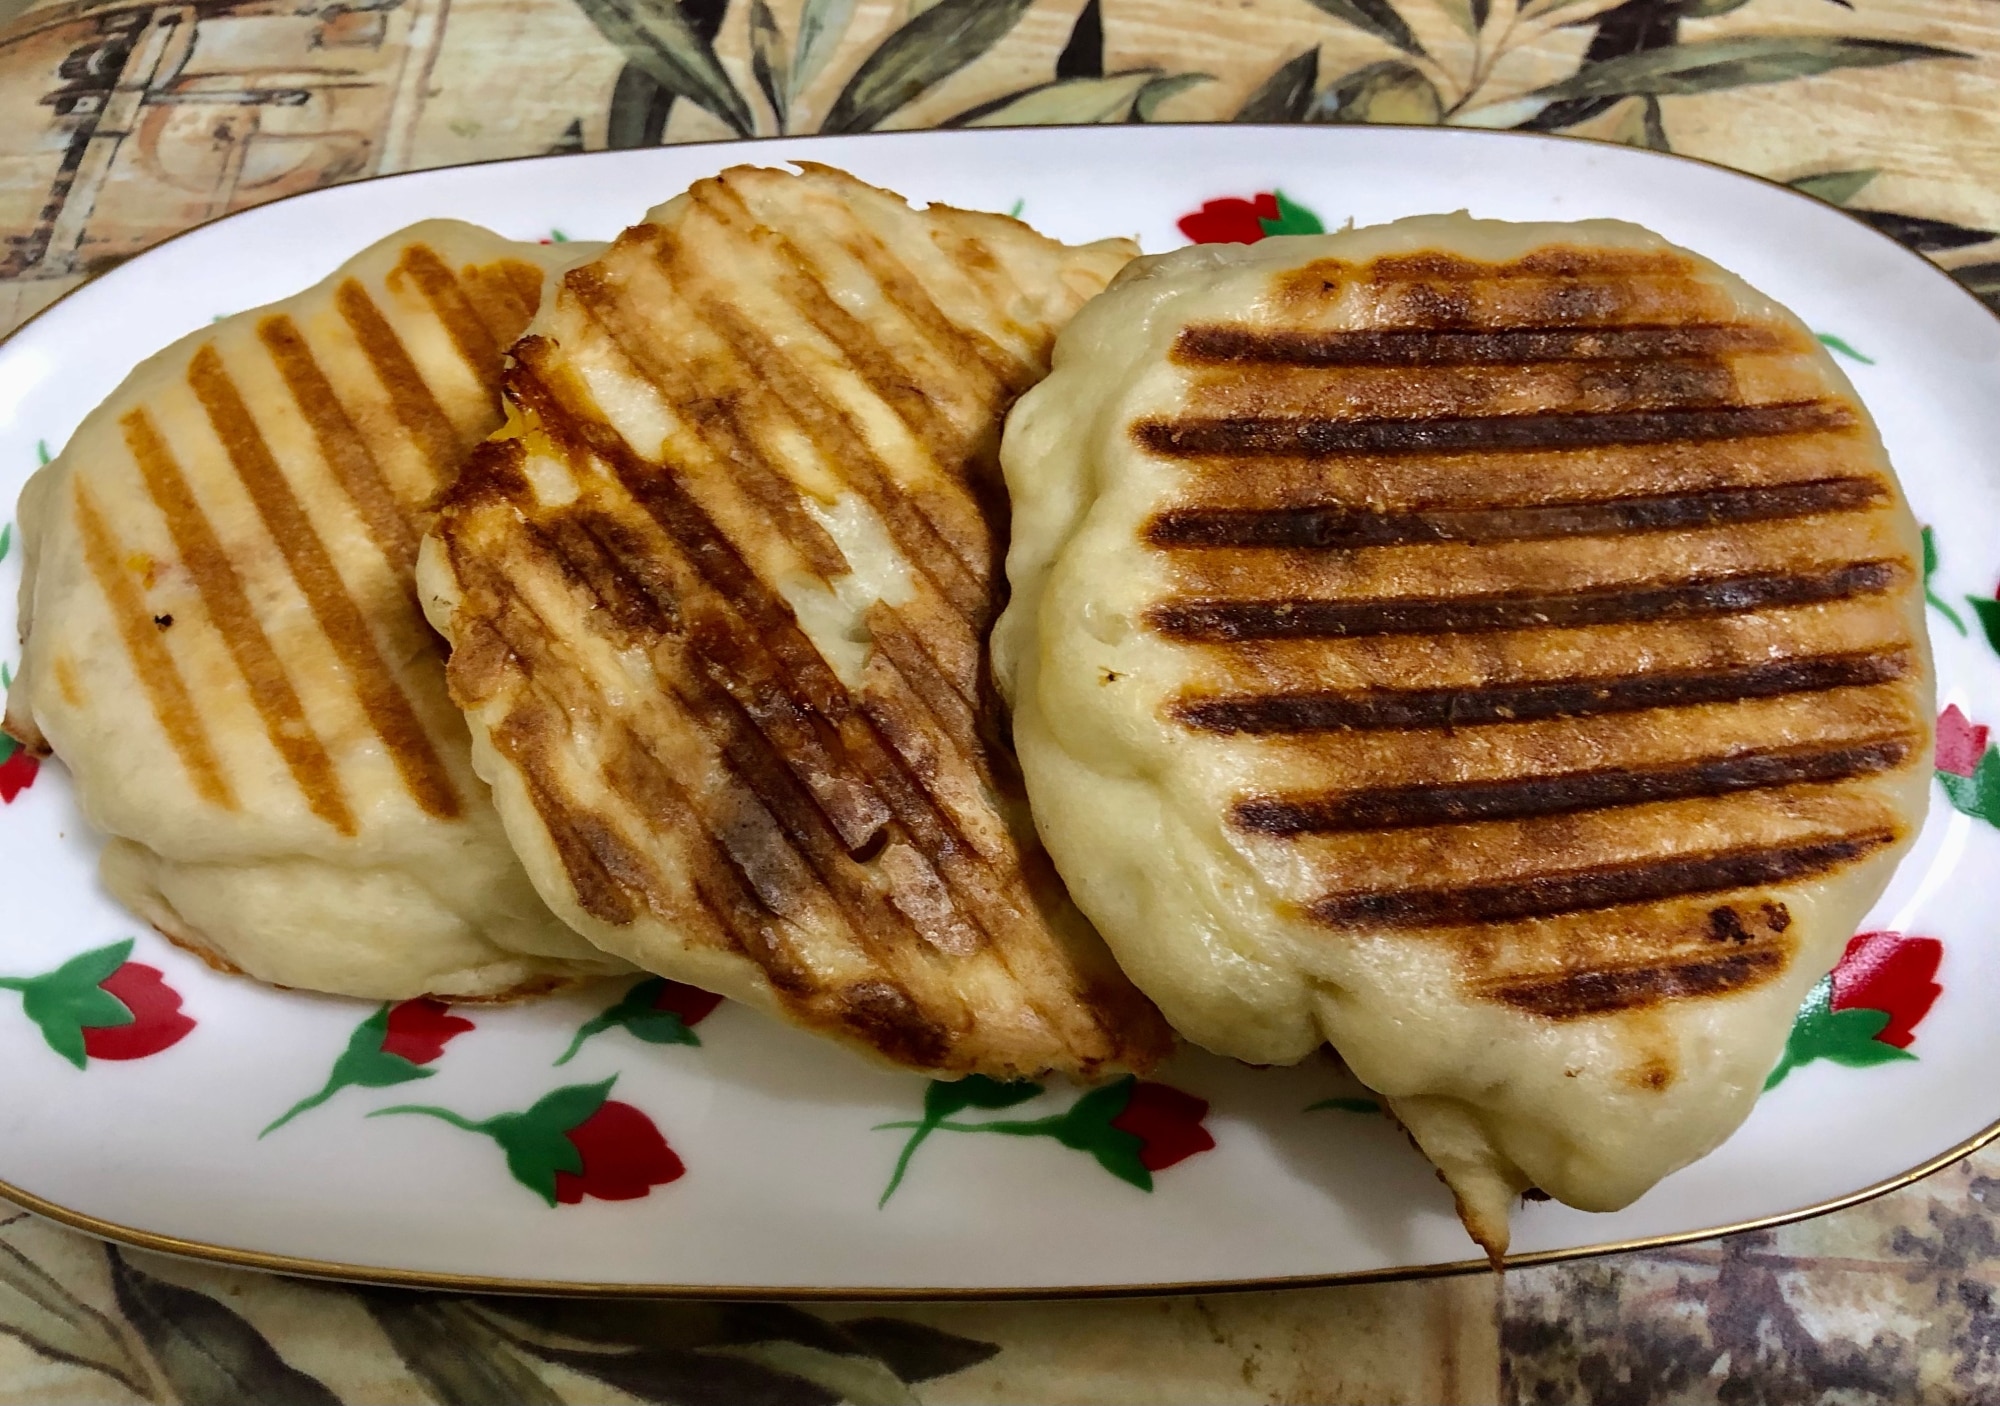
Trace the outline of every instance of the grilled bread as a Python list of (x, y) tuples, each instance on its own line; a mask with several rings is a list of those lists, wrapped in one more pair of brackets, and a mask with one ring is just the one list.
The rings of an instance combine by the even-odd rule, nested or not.
[(1123, 241), (1069, 249), (1008, 218), (907, 204), (832, 169), (807, 165), (801, 175), (739, 167), (654, 210), (598, 260), (569, 272), (513, 355), (510, 426), (474, 455), (425, 544), (419, 579), (431, 620), (453, 643), (449, 678), (513, 841), (549, 904), (597, 944), (648, 969), (758, 1005), (907, 1067), (1005, 1078), (1151, 1064), (1171, 1037), (1067, 900), (1034, 839), (983, 661), (983, 638), (999, 607), (1006, 507), (996, 459), (1004, 409), (1044, 372), (1055, 331), (1137, 251)]
[(1615, 1210), (1722, 1140), (1749, 1111), (1809, 986), (1830, 968), (1919, 826), (1927, 801), (1932, 711), (1916, 529), (1869, 418), (1840, 372), (1798, 320), (1724, 271), (1629, 224), (1507, 225), (1452, 216), (1248, 247), (1196, 248), (1135, 264), (1061, 336), (1053, 374), (1015, 408), (1003, 454), (1015, 508), (1011, 604), (994, 641), (1036, 819), (1059, 869), (1132, 978), (1195, 1043), (1257, 1063), (1297, 1061), (1324, 1038), (1388, 1103), (1449, 1181), (1471, 1234), (1498, 1256), (1514, 1195), (1535, 1186), (1578, 1208)]
[(24, 662), (7, 698), (6, 731), (68, 764), (88, 819), (109, 837), (100, 866), (110, 891), (170, 937), (220, 966), (278, 984), (370, 998), (501, 998), (624, 967), (572, 934), (533, 894), (470, 761), (466, 726), (445, 695), (443, 653), (417, 608), (413, 577), (418, 542), (464, 453), (502, 421), (497, 390), (503, 352), (534, 312), (553, 251), (514, 243), (467, 224), (423, 223), (372, 246), (316, 287), (278, 304), (224, 318), (142, 363), (22, 493)]

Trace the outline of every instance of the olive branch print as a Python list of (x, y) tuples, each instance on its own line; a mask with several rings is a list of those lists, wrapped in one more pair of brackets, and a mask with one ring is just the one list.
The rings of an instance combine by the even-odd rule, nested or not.
[[(1754, 33), (1684, 39), (1680, 23), (1726, 15), (1758, 0), (1400, 0), (1297, 0), (1381, 55), (1342, 72), (1322, 73), (1324, 43), (1285, 58), (1234, 114), (1237, 121), (1438, 124), (1565, 131), (1633, 100), (1619, 138), (1668, 150), (1666, 99), (1800, 79), (1840, 69), (1972, 57), (1956, 49), (1864, 34)], [(833, 63), (856, 18), (852, 0), (589, 0), (576, 3), (627, 61), (612, 94), (608, 138), (612, 148), (657, 144), (677, 100), (705, 110), (739, 136), (872, 131), (892, 124), (916, 100), (988, 55), (1038, 3), (1066, 8), (1074, 0), (943, 0), (913, 6), (849, 69)], [(1106, 0), (1087, 0), (1047, 81), (1007, 92), (937, 122), (940, 127), (1157, 121), (1167, 101), (1213, 79), (1206, 73), (1108, 65)], [(1570, 74), (1524, 92), (1499, 76), (1506, 59), (1567, 29), (1589, 29), (1590, 38)], [(734, 4), (741, 6), (750, 50), (750, 83), (734, 80), (714, 47)], [(1420, 10), (1442, 11), (1448, 43), (1435, 23), (1412, 24)]]
[[(854, 20), (855, 0), (802, 0), (788, 30), (769, 0), (749, 0), (745, 8), (750, 46), (751, 91), (733, 81), (714, 49), (732, 0), (576, 0), (582, 11), (627, 59), (612, 92), (606, 144), (615, 149), (659, 144), (675, 101), (685, 101), (711, 114), (738, 136), (859, 133), (884, 127), (913, 102), (986, 55), (1019, 24), (1036, 0), (935, 0), (886, 33), (843, 79), (828, 64)], [(1143, 65), (1106, 72), (1102, 0), (1087, 0), (1048, 81), (1011, 91), (948, 117), (939, 126), (994, 126), (1153, 121), (1165, 101), (1213, 77)]]
[[(1633, 98), (1639, 104), (1618, 136), (1634, 143), (1669, 150), (1663, 100), (1813, 76), (1841, 68), (1874, 67), (1924, 59), (1966, 59), (1970, 54), (1916, 42), (1850, 35), (1743, 34), (1686, 40), (1679, 34), (1682, 19), (1707, 19), (1742, 8), (1755, 0), (1471, 0), (1404, 0), (1405, 5), (1433, 4), (1451, 19), (1454, 43), (1426, 45), (1391, 0), (1300, 0), (1394, 52), (1321, 82), (1321, 46), (1308, 49), (1284, 61), (1235, 115), (1238, 121), (1435, 124), (1551, 131), (1573, 128)], [(1495, 77), (1504, 59), (1567, 28), (1590, 28), (1592, 36), (1573, 73), (1523, 93)]]
[[(379, 1328), (388, 1354), (357, 1354), (355, 1375), (372, 1383), (397, 1361), (440, 1406), (559, 1406), (568, 1398), (551, 1382), (577, 1374), (638, 1401), (673, 1406), (835, 1406), (841, 1402), (915, 1403), (912, 1387), (986, 1362), (1000, 1347), (897, 1316), (832, 1318), (784, 1304), (508, 1298), (299, 1283), (291, 1291), (318, 1299), (321, 1315), (363, 1313)], [(329, 1359), (288, 1355), (311, 1314), (294, 1323), (253, 1321), (232, 1306), (252, 1276), (246, 1271), (185, 1264), (68, 1235), (21, 1212), (0, 1217), (0, 1332), (51, 1361), (97, 1373), (142, 1401), (287, 1403), (314, 1406), (378, 1400), (378, 1387), (355, 1388), (325, 1372)]]
[[(1714, 19), (1769, 0), (1287, 0), (1326, 21), (1328, 38), (1285, 57), (1228, 117), (1235, 122), (1444, 125), (1560, 133), (1611, 115), (1594, 133), (1614, 141), (1670, 152), (1672, 103), (1679, 98), (1803, 79), (1839, 70), (1972, 58), (1957, 49), (1875, 35), (1771, 32), (1685, 37), (1682, 22)], [(912, 121), (910, 106), (988, 56), (1038, 6), (1068, 12), (1074, 0), (911, 0), (870, 44), (855, 42), (856, 0), (575, 0), (625, 61), (610, 95), (605, 144), (614, 150), (660, 144), (676, 103), (690, 103), (739, 136), (855, 133), (908, 125), (955, 127), (1156, 122), (1201, 116), (1173, 101), (1215, 80), (1209, 73), (1114, 61), (1119, 0), (1085, 0), (1047, 80), (1006, 91), (952, 114)], [(1934, 256), (1996, 240), (1995, 232), (1916, 215), (1854, 207), (1853, 214), (1919, 252)], [(1568, 73), (1523, 91), (1507, 60), (1531, 50), (1546, 61), (1551, 42), (1570, 29), (1590, 34)], [(1847, 206), (1876, 172), (1834, 169), (1793, 178), (1796, 189)], [(2000, 261), (1985, 259), (1949, 270), (1977, 295), (2000, 310)], [(747, 37), (748, 73), (736, 75), (717, 53), (717, 38), (734, 17)], [(581, 150), (581, 124), (573, 124), (560, 150)], [(1329, 71), (1332, 54), (1352, 55)], [(1825, 0), (1849, 11), (1853, 0)]]

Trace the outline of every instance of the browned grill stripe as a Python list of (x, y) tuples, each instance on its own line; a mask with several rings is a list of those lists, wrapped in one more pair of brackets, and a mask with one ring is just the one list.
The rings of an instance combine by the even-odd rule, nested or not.
[[(867, 874), (849, 857), (849, 837), (828, 823), (830, 816), (869, 827), (861, 842), (875, 837), (887, 815), (859, 777), (881, 784), (896, 772), (896, 763), (877, 753), (858, 766), (850, 756), (829, 754), (814, 735), (816, 716), (808, 704), (782, 696), (783, 679), (760, 657), (769, 637), (722, 611), (707, 582), (673, 603), (699, 662), (666, 670), (695, 725), (722, 754), (735, 783), (708, 800), (700, 830), (743, 888), (772, 913), (811, 924), (815, 905), (830, 902), (839, 912), (848, 934), (879, 968), (903, 981), (922, 978), (924, 957), (902, 925), (907, 918), (936, 946), (939, 940), (911, 910), (902, 882), (892, 884), (887, 912)], [(601, 516), (583, 531), (554, 536), (532, 523), (522, 524), (538, 558), (556, 565), (587, 591), (611, 583), (618, 598), (645, 596), (656, 590), (632, 541)], [(762, 930), (745, 931), (734, 918), (727, 918), (746, 949), (756, 953), (782, 991), (792, 958)], [(841, 791), (857, 787), (875, 812), (864, 815), (841, 803)], [(682, 526), (698, 536), (702, 530), (698, 507), (688, 503)], [(824, 733), (837, 753), (854, 738)], [(955, 915), (950, 921), (977, 944), (979, 935)], [(656, 600), (650, 619), (663, 622), (667, 609)], [(704, 894), (711, 909), (731, 895)], [(735, 580), (728, 565), (711, 560), (709, 565)], [(948, 993), (931, 991), (934, 1004)]]
[(1572, 361), (1638, 361), (1717, 356), (1732, 352), (1784, 350), (1786, 343), (1773, 329), (1724, 323), (1650, 327), (1633, 325), (1596, 328), (1521, 328), (1468, 331), (1413, 329), (1306, 330), (1214, 325), (1188, 327), (1176, 339), (1173, 358), (1184, 364), (1279, 365), (1311, 367), (1390, 366), (1524, 365)]
[[(963, 435), (957, 431), (946, 408), (926, 392), (926, 383), (938, 374), (937, 368), (908, 368), (900, 362), (873, 327), (836, 301), (828, 288), (822, 268), (785, 234), (762, 226), (760, 238), (768, 242), (781, 272), (778, 285), (783, 297), (842, 354), (851, 370), (898, 415), (941, 466), (955, 470), (954, 457), (962, 452)], [(703, 182), (689, 192), (696, 202), (741, 240), (750, 240), (762, 224), (737, 193), (721, 182)], [(972, 369), (970, 364), (957, 360), (951, 366), (961, 374)], [(988, 373), (981, 376), (990, 395), (993, 377)]]
[(444, 261), (425, 244), (411, 244), (404, 252), (396, 268), (416, 284), (435, 316), (446, 331), (467, 368), (487, 391), (497, 412), (498, 404), (498, 384), (503, 348), (481, 318), (478, 310)]
[(212, 344), (196, 352), (187, 371), (189, 383), (328, 642), (344, 666), (356, 698), (414, 800), (430, 815), (448, 819), (461, 815), (461, 803), (444, 764), (379, 649), (364, 614), (352, 598), (328, 550), (268, 446)]
[(1146, 539), (1156, 547), (1340, 549), (1436, 542), (1487, 543), (1672, 531), (1854, 511), (1886, 500), (1887, 487), (1873, 478), (1843, 477), (1776, 485), (1731, 487), (1698, 492), (1504, 507), (1381, 512), (1340, 506), (1257, 509), (1175, 509), (1161, 514), (1146, 528)]
[(1552, 1019), (1571, 1019), (1660, 1004), (1672, 1000), (1707, 998), (1752, 988), (1781, 973), (1788, 961), (1786, 950), (1775, 945), (1761, 945), (1718, 955), (1635, 967), (1599, 969), (1480, 983), (1476, 989), (1482, 997)]
[(250, 604), (241, 579), (175, 460), (143, 408), (130, 411), (120, 421), (128, 446), (208, 612), (247, 685), (271, 743), (285, 761), (310, 809), (344, 836), (356, 833), (356, 824), (330, 756), (309, 723), (291, 680)]
[[(685, 634), (705, 664), (721, 667), (744, 695), (741, 707), (774, 753), (783, 756), (850, 850), (868, 843), (887, 819), (887, 810), (865, 782), (839, 763), (826, 721), (785, 692), (783, 666), (762, 657), (763, 646), (697, 591), (677, 590), (653, 560), (655, 545), (609, 514), (577, 514), (549, 526), (523, 524), (528, 539), (541, 545), (543, 559), (555, 562), (594, 599), (608, 604), (608, 622), (591, 613), (592, 624), (613, 623), (640, 630), (650, 644), (666, 633)], [(713, 704), (692, 711), (718, 717)]]
[[(718, 789), (699, 809), (699, 827), (685, 832), (702, 874), (700, 897), (713, 914), (763, 966), (780, 992), (811, 984), (793, 954), (775, 938), (766, 922), (753, 922), (745, 904), (809, 925), (824, 921), (822, 903), (838, 911), (846, 933), (879, 968), (902, 978), (922, 976), (922, 957), (903, 926), (895, 893), (886, 913), (867, 874), (849, 858), (847, 840), (827, 822), (831, 815), (879, 832), (886, 815), (853, 768), (827, 752), (813, 734), (814, 714), (781, 696), (780, 681), (757, 659), (757, 637), (719, 610), (713, 596), (684, 590), (679, 602), (652, 600), (651, 620), (664, 622), (670, 610), (682, 617), (700, 663), (664, 670), (695, 726), (720, 751), (734, 783)], [(653, 597), (661, 585), (650, 577), (643, 547), (624, 526), (600, 515), (578, 531), (553, 535), (534, 523), (522, 524), (538, 558), (549, 561), (588, 591), (612, 583), (617, 597)], [(618, 789), (630, 790), (642, 744), (635, 736), (626, 749)], [(648, 752), (640, 769), (666, 783), (666, 770)], [(842, 795), (858, 788), (857, 801), (875, 809), (862, 815)]]
[[(996, 553), (987, 522), (969, 504), (950, 533), (921, 501), (895, 485), (843, 408), (826, 400), (808, 378), (780, 377), (767, 386), (758, 367), (784, 367), (786, 359), (762, 340), (762, 335), (722, 307), (702, 305), (701, 317), (729, 348), (737, 367), (717, 365), (717, 357), (691, 358), (662, 355), (654, 338), (628, 314), (619, 296), (588, 269), (571, 274), (565, 285), (577, 308), (600, 326), (634, 367), (662, 388), (670, 401), (704, 407), (696, 428), (708, 448), (822, 577), (844, 574), (850, 566), (821, 527), (803, 512), (797, 490), (766, 463), (746, 423), (761, 414), (789, 416), (833, 448), (843, 474), (879, 513), (898, 546), (958, 618), (931, 616), (939, 628), (962, 631), (957, 639), (926, 639), (925, 649), (976, 658), (980, 654), (979, 635), (993, 610), (983, 583)], [(651, 238), (662, 262), (674, 259), (678, 245), (656, 231)], [(675, 274), (682, 299), (699, 302), (699, 280)], [(516, 358), (538, 365), (540, 349), (531, 357), (517, 347)], [(967, 544), (968, 531), (981, 535), (978, 543)]]
[(1893, 830), (1880, 829), (1782, 845), (1758, 846), (1648, 859), (1538, 875), (1501, 883), (1443, 888), (1412, 888), (1328, 894), (1307, 906), (1313, 920), (1332, 927), (1407, 929), (1523, 920), (1801, 880), (1834, 870), (1897, 840)]
[[(828, 396), (811, 375), (802, 374), (792, 359), (747, 317), (719, 298), (704, 295), (692, 261), (678, 243), (662, 235), (660, 241), (662, 263), (706, 325), (724, 340), (757, 384), (756, 393), (789, 418), (838, 464), (843, 477), (880, 517), (899, 551), (974, 628), (983, 631), (990, 605), (980, 564), (969, 560), (929, 516), (925, 497), (902, 490), (849, 410)], [(748, 397), (752, 389), (740, 385), (735, 393)]]
[(435, 480), (457, 469), (462, 449), (457, 431), (425, 381), (392, 325), (376, 306), (361, 283), (349, 278), (335, 291), (336, 306), (388, 394), (397, 419), (416, 442)]
[(1197, 601), (1153, 606), (1147, 621), (1164, 634), (1184, 640), (1227, 643), (1256, 640), (1486, 632), (1525, 629), (1548, 629), (1703, 618), (1832, 601), (1889, 591), (1908, 574), (1897, 562), (1868, 560), (1810, 572), (1745, 573), (1665, 583), (1594, 588), (1558, 594), (1510, 593), (1452, 598), (1240, 601)]
[[(767, 464), (750, 435), (728, 377), (708, 359), (669, 355), (645, 326), (633, 316), (596, 270), (586, 267), (567, 274), (563, 288), (577, 312), (601, 329), (615, 350), (628, 361), (638, 377), (654, 385), (669, 404), (701, 408), (701, 419), (692, 426), (705, 449), (729, 466), (738, 488), (767, 514), (769, 524), (818, 573), (826, 578), (844, 573), (848, 566), (830, 535), (801, 508), (796, 490)], [(514, 348), (515, 360), (538, 375), (550, 358), (551, 347), (540, 338), (528, 337)]]
[(265, 319), (258, 326), (258, 336), (313, 434), (323, 459), (354, 505), (378, 550), (401, 579), (413, 578), (418, 550), (418, 535), (368, 446), (355, 426), (307, 342), (290, 318), (281, 315)]
[(1815, 656), (1716, 669), (1431, 689), (1380, 689), (1188, 699), (1173, 704), (1173, 715), (1188, 726), (1209, 732), (1270, 734), (1338, 730), (1395, 730), (1466, 727), (1700, 705), (1887, 683), (1906, 676), (1911, 665), (1907, 653), (1896, 651)]
[(1890, 738), (1855, 744), (1826, 744), (1748, 752), (1650, 768), (1585, 770), (1491, 781), (1371, 788), (1332, 795), (1248, 798), (1233, 806), (1232, 820), (1241, 829), (1278, 836), (1477, 823), (1575, 813), (1802, 784), (1838, 782), (1898, 767), (1914, 750), (1910, 738)]
[[(461, 289), (495, 343), (504, 347), (520, 334), (538, 307), (541, 269), (531, 266), (536, 290), (524, 303), (509, 265), (519, 261), (503, 260), (495, 263), (466, 266), (459, 271), (458, 278)], [(501, 366), (496, 362), (490, 369), (476, 367), (483, 381), (498, 382)]]
[(512, 284), (516, 296), (531, 317), (539, 307), (545, 276), (542, 267), (524, 260), (503, 259), (496, 265), (486, 266), (497, 270)]
[[(552, 662), (548, 650), (557, 633), (486, 559), (468, 551), (454, 534), (441, 535), (455, 575), (466, 594), (451, 664), (455, 700), (467, 665), (475, 654), (505, 654), (507, 671), (519, 685), (515, 704), (494, 731), (495, 746), (518, 768), (581, 906), (596, 918), (620, 926), (635, 921), (660, 879), (642, 857), (614, 837), (601, 814), (585, 810), (562, 780), (556, 760), (558, 730), (579, 710), (595, 710), (602, 699), (579, 677)], [(758, 952), (768, 948), (754, 916), (745, 927), (737, 922), (751, 902), (738, 886), (718, 894), (710, 880), (729, 865), (716, 859), (705, 831), (677, 824), (678, 790), (662, 795), (657, 782), (658, 762), (648, 754), (635, 766), (642, 745), (625, 729), (615, 729), (599, 765), (618, 769), (621, 789), (648, 813), (690, 838), (698, 899), (726, 938)], [(521, 456), (517, 441), (485, 445), (472, 462), (488, 461), (486, 472), (502, 477), (506, 470), (491, 463)], [(691, 915), (682, 911), (675, 920), (686, 924)]]
[(122, 565), (118, 544), (85, 490), (81, 475), (73, 479), (78, 529), (86, 563), (108, 605), (135, 672), (162, 729), (201, 797), (220, 808), (235, 810), (239, 804), (214, 751), (190, 693), (143, 598)]
[[(998, 384), (1017, 395), (1039, 379), (1035, 369), (1025, 365), (977, 327), (960, 324), (940, 308), (918, 277), (881, 237), (868, 228), (857, 211), (850, 208), (844, 248), (873, 278), (884, 301), (897, 310), (953, 361), (975, 363), (986, 370)], [(817, 271), (825, 282), (825, 269)]]
[(491, 731), (497, 751), (519, 770), (530, 799), (563, 866), (580, 907), (593, 918), (614, 926), (627, 926), (638, 917), (643, 907), (627, 878), (633, 866), (625, 848), (595, 814), (575, 808), (550, 759), (546, 739), (547, 725), (538, 708), (517, 707)]
[(1852, 411), (1840, 402), (1811, 401), (1765, 405), (1679, 408), (1599, 413), (1552, 413), (1473, 417), (1352, 420), (1253, 416), (1140, 421), (1132, 427), (1135, 438), (1149, 451), (1168, 457), (1389, 455), (1545, 451), (1783, 436), (1848, 428), (1855, 423)]

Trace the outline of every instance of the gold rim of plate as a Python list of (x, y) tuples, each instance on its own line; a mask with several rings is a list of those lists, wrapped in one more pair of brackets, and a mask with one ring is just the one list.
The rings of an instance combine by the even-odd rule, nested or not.
[[(450, 1291), (593, 1298), (673, 1298), (731, 1300), (901, 1301), (906, 1300), (1056, 1300), (1317, 1288), (1471, 1274), (1492, 1268), (1485, 1258), (1380, 1269), (1258, 1279), (1007, 1288), (767, 1286), (663, 1284), (536, 1280), (397, 1269), (306, 1258), (220, 1245), (142, 1230), (78, 1212), (0, 1179), (0, 1197), (64, 1226), (131, 1247), (235, 1267), (320, 1279)], [(1911, 1185), (2000, 1139), (2000, 1119), (1912, 1169), (1854, 1191), (1810, 1206), (1744, 1221), (1649, 1237), (1507, 1256), (1503, 1268), (1516, 1269), (1673, 1246), (1782, 1226), (1849, 1208)], [(2000, 316), (1943, 269), (1845, 209), (1763, 176), (1699, 157), (1647, 150), (1648, 158), (1698, 165), (1767, 186), (1841, 216), (1932, 271), (1997, 322)], [(744, 149), (861, 137), (905, 137), (933, 128), (820, 137), (778, 136), (662, 146), (659, 150)], [(1383, 123), (1371, 128), (1608, 145), (1595, 139), (1568, 134)], [(352, 185), (475, 167), (602, 156), (605, 152), (496, 158), (369, 177)], [(321, 186), (204, 220), (151, 245), (134, 259), (227, 219), (333, 189)], [(0, 349), (95, 280), (99, 274), (68, 290), (0, 338)], [(1095, 129), (1088, 123), (981, 128), (981, 132)], [(1295, 124), (1245, 124), (1246, 129), (1298, 130)], [(1204, 128), (1218, 124), (1161, 124), (1157, 129)]]

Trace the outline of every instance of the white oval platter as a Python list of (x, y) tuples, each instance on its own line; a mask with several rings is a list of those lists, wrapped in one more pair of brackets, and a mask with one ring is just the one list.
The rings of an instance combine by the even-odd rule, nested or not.
[[(1432, 1170), (1330, 1061), (1261, 1071), (1186, 1051), (1155, 1078), (1192, 1098), (1166, 1101), (1143, 1131), (1156, 1167), (1147, 1191), (1052, 1138), (935, 1131), (918, 1145), (892, 1198), (881, 1200), (911, 1131), (877, 1126), (920, 1118), (926, 1086), (729, 1004), (689, 1027), (698, 1043), (648, 1043), (613, 1025), (556, 1068), (579, 1028), (622, 996), (619, 984), (513, 1008), (456, 1010), (473, 1025), (398, 1044), (422, 1075), (394, 1088), (347, 1087), (264, 1138), (266, 1124), (321, 1085), (375, 1006), (274, 990), (215, 973), (151, 933), (106, 897), (95, 880), (96, 846), (58, 766), (0, 760), (0, 978), (0, 1136), (0, 1192), (99, 1234), (277, 1269), (462, 1287), (752, 1295), (1056, 1294), (1385, 1276), (1464, 1266), (1474, 1255)], [(1891, 1045), (1794, 1067), (1726, 1146), (1614, 1216), (1529, 1204), (1516, 1217), (1515, 1252), (1530, 1260), (1702, 1235), (1843, 1204), (1969, 1148), (2000, 1120), (2000, 912), (2000, 758), (1978, 726), (2000, 722), (2000, 604), (2000, 321), (1934, 267), (1827, 205), (1719, 167), (1583, 141), (1430, 129), (1119, 126), (779, 140), (536, 159), (409, 174), (313, 192), (202, 226), (108, 272), (0, 345), (0, 504), (139, 359), (197, 326), (306, 287), (367, 243), (419, 218), (452, 215), (522, 238), (606, 238), (694, 180), (735, 163), (817, 159), (922, 200), (1009, 211), (1068, 241), (1133, 233), (1151, 253), (1186, 242), (1177, 222), (1211, 201), (1278, 193), (1331, 228), (1441, 210), (1523, 221), (1608, 216), (1638, 221), (1742, 274), (1830, 337), (1882, 429), (1920, 518), (1934, 528), (1933, 612), (1946, 764), (1923, 836), (1870, 920), (1874, 974), (1850, 972), (1832, 1004), (1888, 1011)], [(475, 1121), (616, 1076), (615, 1097), (657, 1128), (684, 1170), (676, 1177), (641, 1147), (643, 1197), (551, 1203), (516, 1178), (491, 1138), (434, 1118), (364, 1116), (388, 1105), (421, 1102)], [(79, 1068), (27, 1017), (18, 986), (129, 938), (131, 961), (162, 974), (140, 1017), (166, 1045), (139, 1058), (99, 1036)], [(1080, 1091), (1057, 1087), (1002, 1113), (967, 1110), (953, 1121), (1032, 1121), (1068, 1110)], [(0, 658), (11, 659), (19, 550), (0, 557)]]

